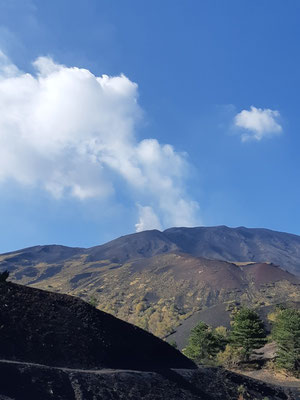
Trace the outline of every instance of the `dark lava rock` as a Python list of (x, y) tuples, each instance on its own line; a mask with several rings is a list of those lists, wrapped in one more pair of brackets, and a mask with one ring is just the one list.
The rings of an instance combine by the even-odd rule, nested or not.
[(15, 360), (55, 366), (88, 369), (94, 369), (109, 368), (147, 370), (162, 368), (196, 368), (192, 362), (171, 346), (149, 333), (99, 310), (77, 298), (66, 295), (52, 293), (11, 283), (1, 283), (0, 288), (0, 359)]
[(291, 400), (296, 398), (290, 393), (285, 393), (281, 388), (268, 385), (258, 381), (235, 374), (219, 368), (203, 368), (196, 370), (162, 370), (155, 372), (124, 370), (111, 370), (89, 371), (72, 370), (22, 364), (12, 364), (0, 362), (0, 400), (107, 400), (209, 400), (239, 400), (242, 387), (243, 399), (252, 400)]

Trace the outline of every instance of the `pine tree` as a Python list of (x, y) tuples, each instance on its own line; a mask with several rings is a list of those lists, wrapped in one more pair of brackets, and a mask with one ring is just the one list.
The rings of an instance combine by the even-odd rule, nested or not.
[(298, 375), (300, 374), (300, 311), (295, 309), (286, 309), (279, 311), (276, 317), (273, 330), (272, 331), (272, 335), (278, 346), (276, 361), (277, 367), (283, 368)]
[(264, 324), (255, 311), (247, 308), (242, 308), (234, 314), (232, 324), (232, 329), (230, 333), (230, 343), (233, 348), (242, 348), (245, 356), (245, 360), (248, 361), (251, 354), (253, 350), (262, 347), (266, 342), (266, 333), (264, 328)]
[(222, 336), (213, 332), (211, 328), (208, 325), (201, 321), (192, 329), (189, 338), (187, 347), (182, 351), (185, 355), (193, 360), (198, 363), (209, 363), (215, 358), (217, 353), (225, 348), (226, 342)]

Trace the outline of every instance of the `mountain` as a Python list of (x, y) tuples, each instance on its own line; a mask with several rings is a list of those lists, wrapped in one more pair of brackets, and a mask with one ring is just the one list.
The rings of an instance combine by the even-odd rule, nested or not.
[(181, 251), (195, 256), (229, 261), (252, 262), (271, 262), (282, 267), (292, 273), (300, 276), (300, 236), (264, 229), (251, 229), (243, 227), (231, 228), (224, 226), (219, 226), (215, 227), (179, 228), (172, 228), (163, 232), (166, 237), (180, 248)]
[(124, 236), (100, 246), (93, 247), (86, 250), (87, 257), (85, 261), (90, 262), (102, 260), (109, 260), (116, 263), (122, 263), (135, 259), (152, 257), (156, 255), (179, 251), (180, 251), (180, 247), (173, 243), (164, 233), (157, 230), (153, 230), (151, 231), (144, 231), (142, 232)]
[(293, 395), (276, 386), (269, 385), (217, 368), (197, 368), (193, 363), (168, 344), (148, 333), (99, 310), (79, 299), (70, 296), (47, 292), (2, 281), (0, 285), (0, 400), (7, 400), (62, 400), (93, 399), (110, 400), (114, 399), (177, 400), (230, 400), (238, 397), (241, 385), (248, 399), (262, 400), (266, 398), (277, 400), (294, 400)]
[(87, 262), (108, 260), (117, 263), (122, 263), (136, 259), (152, 257), (159, 254), (174, 252), (180, 252), (199, 257), (235, 262), (271, 262), (296, 275), (300, 275), (300, 236), (265, 229), (247, 228), (243, 227), (231, 228), (224, 226), (214, 227), (176, 228), (167, 229), (163, 232), (156, 230), (141, 232), (124, 236), (102, 245), (86, 249), (53, 245), (47, 246), (37, 246), (0, 255), (1, 264), (4, 268), (5, 260), (9, 268), (13, 263), (31, 266), (43, 262), (50, 264), (62, 262), (68, 259), (84, 257)]
[(226, 322), (230, 312), (235, 305), (243, 304), (261, 309), (280, 303), (289, 302), (300, 303), (299, 278), (287, 270), (299, 271), (300, 261), (300, 240), (298, 236), (261, 229), (231, 228), (222, 227), (174, 228), (162, 232), (155, 230), (124, 236), (105, 244), (86, 249), (53, 245), (47, 246), (38, 246), (0, 255), (0, 270), (9, 269), (11, 281), (55, 292), (74, 295), (91, 302), (100, 309), (145, 329), (160, 337), (167, 337), (181, 326), (180, 343), (184, 343), (192, 322), (196, 323), (208, 309), (219, 310), (217, 324), (221, 326), (225, 317)]

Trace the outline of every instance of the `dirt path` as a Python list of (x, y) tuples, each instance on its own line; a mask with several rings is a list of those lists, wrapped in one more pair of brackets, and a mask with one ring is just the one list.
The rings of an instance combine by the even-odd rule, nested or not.
[(282, 387), (286, 389), (290, 389), (295, 396), (296, 400), (300, 400), (300, 379), (295, 378), (281, 374), (276, 374), (266, 370), (243, 371), (239, 370), (234, 370), (233, 372), (253, 378), (273, 385), (277, 385)]
[[(273, 374), (268, 371), (264, 371), (260, 370), (256, 371), (247, 371), (233, 370), (232, 372), (247, 376), (270, 384), (279, 386), (290, 389), (294, 394), (296, 400), (300, 400), (300, 380), (295, 378), (287, 377), (277, 374), (278, 375)], [(22, 365), (20, 366), (36, 367), (44, 369), (54, 370), (58, 370), (63, 371), (67, 373), (81, 373), (85, 374), (106, 375), (112, 375), (117, 373), (134, 374), (140, 374), (141, 371), (120, 369), (81, 369), (62, 367), (51, 366), (42, 364), (12, 360), (0, 359), (0, 363)], [(142, 371), (143, 375), (144, 374), (151, 375), (155, 375), (155, 371)], [(184, 369), (180, 369), (177, 371), (184, 371)]]
[[(18, 361), (14, 360), (10, 360), (0, 359), (0, 363), (15, 364), (20, 365), (37, 367), (46, 369), (50, 369), (61, 370), (67, 372), (75, 372), (93, 374), (110, 374), (122, 372), (133, 373), (140, 373), (140, 371), (133, 370), (115, 369), (101, 369), (97, 370), (93, 369), (90, 370), (86, 369), (76, 369), (63, 367), (59, 367), (40, 364), (35, 363)], [(143, 372), (148, 373), (150, 374), (155, 372), (148, 371), (150, 372), (144, 371)]]
[(236, 370), (232, 372), (235, 372), (259, 380), (272, 384), (281, 385), (279, 386), (298, 388), (300, 391), (300, 381), (299, 379), (283, 375), (284, 374), (274, 374), (266, 370), (243, 371), (239, 370)]

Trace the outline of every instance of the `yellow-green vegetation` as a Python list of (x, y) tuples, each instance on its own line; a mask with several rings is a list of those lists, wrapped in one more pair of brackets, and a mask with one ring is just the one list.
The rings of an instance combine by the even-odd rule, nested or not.
[(220, 336), (226, 339), (228, 338), (229, 333), (227, 328), (223, 326), (219, 326), (215, 328), (215, 333)]
[(241, 360), (243, 360), (245, 356), (242, 348), (238, 348), (234, 347), (229, 344), (227, 344), (224, 350), (224, 351), (219, 352), (216, 356), (216, 363), (225, 367), (225, 368), (234, 369), (239, 367), (241, 363)]

